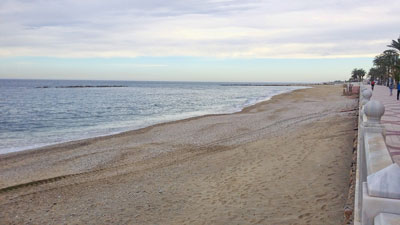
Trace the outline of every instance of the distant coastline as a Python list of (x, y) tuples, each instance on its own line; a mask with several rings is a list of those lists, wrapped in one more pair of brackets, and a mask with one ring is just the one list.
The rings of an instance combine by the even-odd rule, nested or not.
[(250, 84), (221, 84), (221, 86), (296, 86), (293, 84), (254, 84), (248, 83)]
[(106, 88), (123, 87), (127, 87), (129, 86), (117, 85), (99, 85), (95, 86), (89, 85), (80, 85), (76, 86), (54, 86), (56, 87), (48, 86), (39, 86), (34, 88)]
[(229, 83), (219, 84), (222, 86), (261, 86), (271, 86), (275, 87), (294, 86), (306, 86), (325, 85), (330, 85), (342, 83), (343, 82), (323, 82), (319, 83), (271, 83), (267, 84), (253, 83)]

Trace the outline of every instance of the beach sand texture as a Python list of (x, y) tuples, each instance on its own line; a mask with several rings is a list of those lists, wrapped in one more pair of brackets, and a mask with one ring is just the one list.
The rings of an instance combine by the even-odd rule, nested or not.
[(343, 220), (343, 208), (347, 196), (349, 171), (356, 118), (354, 109), (357, 105), (356, 99), (341, 96), (341, 86), (320, 86), (280, 95), (234, 114), (205, 116), (157, 125), (116, 135), (61, 144), (34, 151), (28, 151), (0, 156), (0, 224), (230, 224), (341, 224)]

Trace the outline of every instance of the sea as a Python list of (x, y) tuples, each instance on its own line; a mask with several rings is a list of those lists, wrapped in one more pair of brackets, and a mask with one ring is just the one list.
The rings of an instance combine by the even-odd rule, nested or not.
[(209, 114), (222, 114), (238, 112), (244, 108), (269, 99), (275, 95), (307, 87), (301, 86), (263, 86), (267, 85), (285, 85), (285, 83), (218, 83), (196, 82), (157, 82), (135, 81), (101, 81), (79, 80), (32, 80), (0, 79), (0, 154), (26, 150), (53, 144), (94, 137), (115, 134), (126, 131), (142, 128), (159, 123), (199, 116)]

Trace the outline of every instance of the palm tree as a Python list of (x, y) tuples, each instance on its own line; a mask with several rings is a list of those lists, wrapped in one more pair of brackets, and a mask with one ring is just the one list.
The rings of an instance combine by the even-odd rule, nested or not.
[(379, 84), (383, 84), (381, 83), (388, 77), (387, 70), (387, 65), (388, 63), (385, 56), (383, 54), (379, 54), (381, 55), (376, 56), (373, 61), (374, 66), (378, 69), (372, 72), (377, 72), (379, 71), (381, 73), (375, 73), (374, 76), (375, 78), (379, 78)]
[(350, 80), (354, 81), (358, 80), (357, 72), (357, 68), (354, 68), (351, 73), (351, 79)]
[(376, 79), (380, 77), (381, 77), (381, 75), (385, 73), (385, 68), (381, 67), (373, 67), (371, 68), (370, 69), (368, 73), (369, 79), (371, 81), (377, 80)]
[(365, 76), (366, 72), (364, 69), (359, 69), (355, 68), (354, 70), (353, 68), (351, 79), (354, 80), (362, 81), (364, 76)]
[(392, 44), (391, 45), (387, 45), (387, 47), (390, 47), (398, 50), (399, 52), (400, 50), (400, 36), (396, 42), (396, 40), (392, 40)]
[(395, 66), (394, 65), (393, 71), (394, 77), (397, 82), (400, 81), (400, 59), (398, 59)]
[(373, 59), (374, 66), (381, 69), (378, 70), (385, 72), (379, 75), (380, 80), (380, 84), (388, 83), (386, 82), (389, 78), (391, 74), (392, 76), (394, 71), (394, 67), (397, 63), (399, 54), (394, 50), (385, 50), (383, 53), (375, 57), (374, 61)]

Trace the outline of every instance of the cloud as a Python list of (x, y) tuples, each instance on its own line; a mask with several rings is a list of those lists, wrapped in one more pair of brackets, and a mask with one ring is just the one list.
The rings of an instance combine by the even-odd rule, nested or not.
[(168, 1), (156, 0), (140, 1), (118, 0), (111, 1), (101, 0), (5, 0), (0, 3), (0, 29), (7, 32), (0, 33), (0, 57), (17, 56), (84, 57), (126, 57), (149, 56), (195, 56), (218, 57), (273, 58), (324, 58), (347, 57), (370, 57), (385, 49), (387, 44), (398, 36), (397, 24), (400, 18), (400, 2), (390, 1), (358, 1), (344, 1), (288, 0), (284, 1), (270, 0), (241, 1), (235, 0), (206, 0)]

